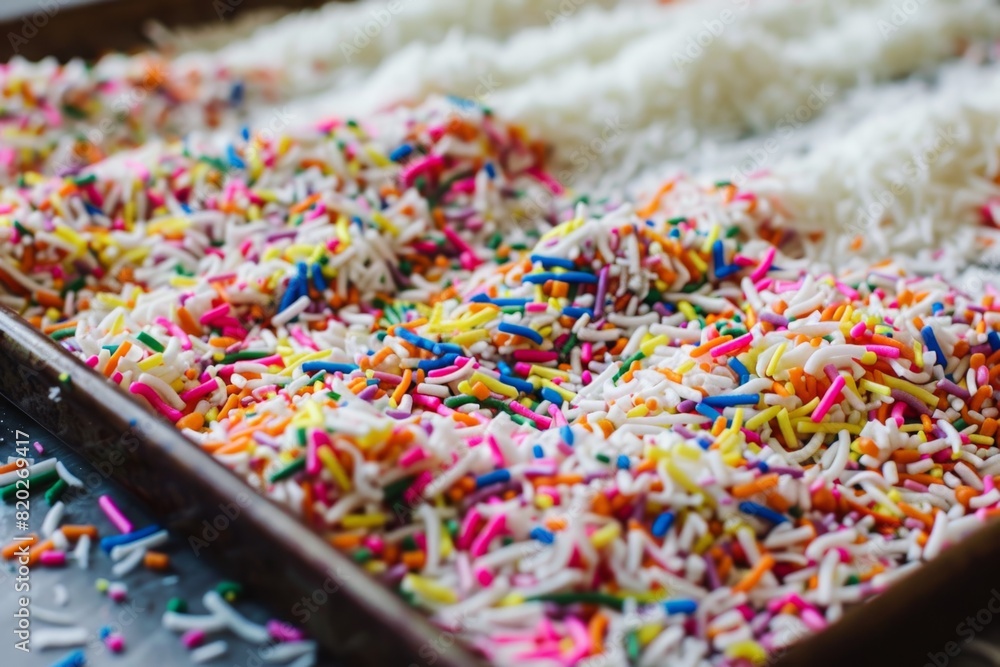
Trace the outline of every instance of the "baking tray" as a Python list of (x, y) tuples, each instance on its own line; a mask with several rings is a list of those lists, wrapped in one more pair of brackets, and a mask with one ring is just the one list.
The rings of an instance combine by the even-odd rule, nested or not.
[(484, 664), (460, 645), (442, 640), (441, 632), (395, 594), (359, 568), (283, 508), (254, 492), (246, 483), (207, 454), (161, 416), (148, 409), (7, 308), (0, 306), (0, 392), (27, 414), (88, 459), (102, 475), (110, 477), (140, 498), (173, 534), (237, 579), (281, 616), (302, 625), (332, 655), (344, 659), (349, 666), (420, 667), (432, 664), (447, 667), (462, 667)]
[[(159, 415), (101, 376), (7, 308), (0, 306), (0, 393), (79, 452), (98, 469), (140, 497), (174, 534), (183, 539), (204, 536), (204, 525), (219, 519), (222, 506), (240, 498), (241, 512), (203, 551), (264, 601), (292, 618), (301, 616), (301, 602), (319, 590), (336, 590), (303, 623), (313, 637), (331, 653), (355, 665), (414, 667), (462, 667), (485, 664), (457, 643), (440, 652), (448, 643), (426, 619), (280, 507), (249, 489), (247, 485)], [(957, 631), (959, 624), (987, 608), (1000, 585), (1000, 522), (993, 521), (869, 603), (850, 609), (839, 622), (775, 657), (771, 664), (786, 666), (845, 665), (934, 665), (928, 655), (944, 655), (949, 642), (963, 643), (965, 635)]]
[[(344, 659), (347, 664), (386, 667), (468, 667), (485, 664), (458, 644), (449, 641), (421, 615), (303, 525), (290, 512), (260, 496), (158, 414), (97, 373), (0, 304), (0, 393), (88, 459), (98, 470), (141, 498), (177, 539), (204, 538), (206, 523), (229, 524), (198, 552), (217, 563), (281, 616), (301, 622), (329, 655)], [(772, 658), (769, 664), (786, 667), (826, 665), (945, 665), (958, 663), (952, 646), (965, 647), (969, 619), (987, 612), (992, 620), (991, 599), (1000, 600), (1000, 522), (993, 521), (875, 599), (848, 611), (839, 622)], [(212, 25), (253, 9), (280, 7), (291, 10), (325, 4), (322, 0), (102, 0), (59, 8), (27, 43), (19, 45), (18, 54), (29, 59), (95, 57), (112, 50), (130, 52), (150, 45), (143, 30), (153, 19), (168, 27)], [(0, 35), (21, 34), (23, 18), (0, 21)], [(219, 517), (239, 498), (240, 516), (224, 523)], [(8, 39), (0, 44), (0, 62), (15, 56)], [(998, 634), (984, 627), (976, 638)]]

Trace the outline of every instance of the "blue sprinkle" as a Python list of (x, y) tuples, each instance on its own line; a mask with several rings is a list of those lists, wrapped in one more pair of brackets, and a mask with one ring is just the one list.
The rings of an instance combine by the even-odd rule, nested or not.
[(722, 395), (705, 397), (702, 402), (713, 407), (726, 407), (742, 405), (755, 405), (760, 399), (759, 395), (755, 394), (733, 394), (731, 395)]
[(593, 317), (594, 313), (593, 309), (589, 308), (567, 306), (562, 310), (562, 314), (576, 319), (586, 315)]
[(449, 366), (454, 363), (458, 356), (457, 354), (447, 354), (436, 359), (432, 359), (420, 360), (417, 365), (417, 368), (426, 371), (439, 369)]
[(476, 107), (476, 103), (472, 100), (455, 95), (448, 94), (446, 97), (451, 103), (459, 107), (468, 109)]
[(233, 106), (238, 105), (243, 99), (245, 87), (242, 81), (238, 81), (233, 84), (230, 94), (230, 101)]
[(327, 287), (327, 283), (323, 275), (322, 276), (321, 266), (317, 264), (313, 267), (312, 275), (313, 283), (316, 289), (321, 293), (325, 291)]
[(934, 302), (932, 305), (932, 314), (936, 315), (944, 310), (944, 305), (939, 302)]
[(231, 144), (227, 146), (227, 157), (230, 165), (238, 169), (245, 169), (245, 164), (241, 158), (237, 154), (234, 146)]
[(432, 352), (437, 355), (452, 354), (462, 354), (464, 351), (462, 347), (458, 345), (450, 343), (436, 343)]
[(730, 368), (739, 375), (739, 381), (741, 385), (750, 381), (750, 374), (747, 368), (739, 361), (734, 356), (727, 362)]
[(113, 630), (110, 625), (105, 625), (100, 628), (99, 633), (99, 638), (103, 640), (111, 634)]
[(497, 368), (500, 372), (502, 376), (509, 376), (513, 375), (513, 371), (505, 361), (501, 360), (497, 362)]
[(745, 514), (763, 519), (774, 524), (779, 524), (788, 521), (787, 517), (765, 506), (749, 501), (744, 501), (739, 504), (739, 510)]
[(931, 326), (927, 325), (921, 330), (921, 334), (928, 349), (936, 353), (936, 363), (943, 367), (947, 365), (947, 360), (934, 334), (934, 332)]
[(250, 131), (249, 126), (245, 125), (241, 128), (240, 134), (245, 141), (249, 141), (250, 137)]
[(544, 452), (542, 446), (537, 444), (533, 446), (533, 454), (536, 458), (541, 459), (539, 458), (544, 458)]
[(726, 278), (733, 274), (738, 272), (741, 268), (738, 264), (732, 264), (730, 265), (716, 268), (715, 273), (717, 278), (720, 279)]
[(344, 374), (348, 374), (359, 369), (358, 365), (350, 363), (342, 363), (322, 361), (306, 361), (301, 366), (303, 372), (308, 373), (323, 371), (330, 373), (340, 372)]
[(510, 471), (506, 469), (498, 469), (482, 475), (476, 478), (476, 488), (482, 488), (490, 485), (509, 481), (511, 477)]
[(389, 156), (390, 159), (395, 162), (399, 162), (411, 155), (414, 149), (410, 144), (404, 143), (392, 151)]
[(769, 465), (764, 462), (765, 461), (761, 461), (756, 464), (758, 468), (762, 474), (767, 474), (770, 469)]
[[(713, 442), (703, 437), (701, 437), (696, 440), (697, 443), (702, 449), (707, 451)], [(728, 424), (728, 419), (727, 422)]]
[(82, 667), (85, 665), (86, 661), (83, 651), (79, 650), (75, 650), (63, 658), (52, 665), (52, 667)]
[(544, 269), (561, 268), (572, 270), (576, 268), (576, 265), (574, 261), (564, 258), (547, 256), (539, 254), (532, 254), (530, 257), (531, 262), (536, 263), (541, 263)]
[(597, 277), (588, 273), (577, 271), (568, 271), (563, 273), (544, 272), (526, 275), (522, 278), (522, 282), (534, 284), (543, 284), (551, 280), (569, 283), (595, 284), (599, 281)]
[(548, 545), (552, 544), (554, 541), (554, 534), (550, 531), (549, 531), (539, 526), (534, 528), (530, 531), (529, 536), (533, 539)]
[(990, 331), (987, 336), (988, 342), (991, 348), (994, 352), (1000, 349), (1000, 334), (996, 331)]
[(561, 406), (564, 399), (558, 392), (548, 387), (543, 387), (539, 393), (542, 398), (549, 401), (557, 407)]
[(696, 411), (712, 420), (713, 422), (723, 415), (708, 404), (703, 401), (695, 406)]
[(496, 168), (492, 162), (487, 162), (484, 166), (485, 171), (490, 179), (494, 179), (496, 175)]
[(130, 543), (151, 535), (160, 531), (160, 527), (156, 525), (151, 525), (144, 528), (125, 534), (109, 536), (101, 539), (100, 544), (101, 549), (109, 553), (113, 547)]
[(712, 247), (713, 259), (716, 272), (720, 269), (726, 267), (723, 243), (721, 239), (719, 239), (714, 242)]
[(498, 377), (500, 381), (511, 386), (524, 393), (530, 393), (534, 391), (534, 385), (527, 381), (507, 375), (502, 374)]
[(103, 215), (102, 209), (88, 202), (84, 201), (84, 205), (88, 213), (92, 215)]
[(528, 339), (537, 344), (543, 343), (543, 336), (538, 332), (528, 327), (505, 322), (501, 322), (498, 327), (499, 332), (520, 336)]
[(438, 344), (428, 339), (419, 336), (405, 328), (401, 327), (396, 327), (395, 332), (396, 336), (417, 347), (433, 352), (434, 346)]
[(668, 236), (671, 238), (680, 238), (680, 230), (675, 227), (669, 232)]
[(675, 514), (670, 511), (666, 511), (658, 515), (651, 528), (651, 531), (654, 537), (661, 538), (665, 536), (675, 522)]
[(519, 307), (527, 305), (532, 300), (525, 298), (500, 298), (492, 299), (484, 293), (480, 293), (471, 297), (471, 301), (477, 303), (489, 303), (500, 307), (511, 306)]
[(572, 430), (568, 425), (560, 426), (559, 432), (562, 439), (566, 444), (572, 446), (574, 443), (574, 436)]
[(617, 457), (617, 467), (620, 469), (626, 470), (630, 468), (631, 463), (629, 457), (623, 454)]
[(693, 614), (697, 608), (697, 601), (690, 599), (682, 599), (680, 600), (673, 600), (664, 602), (664, 608), (667, 614), (687, 614), (685, 615)]

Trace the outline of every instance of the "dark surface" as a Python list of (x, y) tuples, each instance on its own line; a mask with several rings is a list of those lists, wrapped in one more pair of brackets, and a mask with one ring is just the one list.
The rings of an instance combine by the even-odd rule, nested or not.
[[(480, 664), (458, 644), (441, 653), (427, 650), (438, 641), (440, 632), (392, 592), (373, 579), (283, 509), (250, 491), (247, 485), (185, 437), (178, 430), (5, 308), (0, 309), (0, 392), (143, 502), (165, 527), (187, 542), (191, 536), (205, 536), (205, 522), (213, 523), (235, 502), (240, 506), (239, 516), (211, 539), (202, 554), (225, 569), (228, 575), (244, 584), (258, 598), (300, 624), (329, 651), (353, 664), (382, 667), (435, 665), (444, 667)], [(303, 599), (317, 602), (308, 612), (303, 612)], [(61, 400), (53, 401), (49, 395), (58, 386)]]
[[(14, 563), (5, 561), (0, 566), (0, 654), (0, 666), (47, 667), (68, 653), (70, 649), (32, 650), (28, 655), (15, 649), (11, 620), (17, 597), (27, 594), (33, 607), (59, 611), (73, 618), (76, 625), (86, 628), (90, 639), (84, 650), (89, 666), (114, 665), (122, 667), (143, 667), (192, 664), (178, 634), (161, 627), (161, 616), (170, 597), (186, 599), (191, 613), (205, 613), (201, 603), (202, 594), (232, 575), (198, 557), (185, 541), (174, 535), (169, 543), (156, 549), (171, 556), (171, 568), (161, 574), (140, 567), (118, 579), (111, 574), (112, 559), (93, 545), (89, 570), (82, 570), (74, 563), (64, 568), (37, 567), (31, 570), (28, 593), (15, 592)], [(105, 477), (5, 399), (0, 396), (0, 462), (14, 453), (17, 430), (28, 434), (28, 440), (44, 445), (44, 458), (55, 457), (87, 485), (82, 493), (63, 495), (67, 508), (63, 524), (96, 524), (101, 536), (118, 534), (96, 503), (97, 496), (109, 494), (138, 529), (155, 522), (139, 500)], [(247, 665), (259, 656), (259, 648), (226, 631), (211, 635), (209, 640), (224, 639), (230, 647), (225, 657), (212, 664)], [(101, 577), (125, 582), (129, 587), (128, 600), (118, 604), (96, 590), (95, 581)], [(108, 624), (125, 638), (125, 653), (112, 657), (98, 638), (99, 629)], [(14, 505), (0, 502), (0, 540), (6, 546), (12, 535), (24, 533), (15, 526)], [(253, 621), (263, 623), (275, 614), (250, 600), (237, 601), (236, 608)], [(30, 532), (38, 532), (49, 506), (39, 493), (30, 500)], [(69, 601), (61, 608), (55, 604), (55, 585), (66, 586)], [(32, 631), (56, 626), (37, 620), (32, 623)]]
[(72, 4), (57, 0), (36, 0), (26, 9), (28, 18), (4, 18), (0, 23), (0, 61), (4, 62), (17, 55), (36, 61), (51, 55), (63, 61), (75, 57), (93, 58), (111, 51), (131, 51), (150, 46), (143, 29), (151, 19), (169, 28), (222, 24), (240, 14), (255, 9), (278, 7), (291, 11), (324, 4), (326, 0), (89, 0), (78, 4)]

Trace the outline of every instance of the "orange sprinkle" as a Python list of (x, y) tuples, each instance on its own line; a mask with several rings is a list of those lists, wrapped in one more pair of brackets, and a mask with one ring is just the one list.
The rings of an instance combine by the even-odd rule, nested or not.
[(748, 592), (758, 584), (763, 575), (774, 567), (775, 563), (775, 558), (768, 553), (764, 553), (758, 562), (733, 588), (733, 592)]

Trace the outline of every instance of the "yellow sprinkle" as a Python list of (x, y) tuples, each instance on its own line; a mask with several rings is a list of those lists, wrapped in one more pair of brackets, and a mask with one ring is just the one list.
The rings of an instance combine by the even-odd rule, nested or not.
[(634, 407), (626, 413), (627, 418), (632, 418), (643, 417), (647, 415), (649, 411), (648, 407), (644, 403)]
[(755, 430), (775, 417), (783, 408), (779, 405), (775, 405), (764, 410), (747, 420), (746, 425), (747, 429), (751, 430)]
[(860, 435), (862, 426), (856, 424), (852, 424), (845, 422), (826, 422), (818, 424), (812, 422), (811, 420), (804, 419), (796, 423), (796, 429), (801, 433), (824, 433), (837, 434), (842, 430), (846, 430), (852, 435)]
[(549, 379), (559, 378), (569, 380), (570, 378), (569, 374), (565, 371), (532, 364), (530, 368), (532, 374)]
[(463, 346), (468, 346), (478, 341), (489, 337), (489, 331), (482, 329), (476, 329), (478, 330), (467, 331), (451, 337), (448, 342)]
[(891, 392), (890, 388), (886, 386), (867, 379), (862, 379), (860, 383), (860, 389), (885, 396), (889, 396)]
[(689, 359), (676, 368), (675, 372), (681, 375), (685, 374), (693, 368), (695, 367), (695, 361)]
[(534, 499), (537, 507), (541, 509), (546, 509), (551, 508), (554, 504), (554, 499), (547, 494), (537, 494)]
[(793, 447), (797, 445), (798, 439), (795, 435), (787, 409), (783, 408), (777, 413), (777, 420), (782, 434), (785, 440), (786, 446)]
[(472, 380), (481, 382), (492, 391), (512, 398), (516, 398), (518, 393), (515, 389), (505, 384), (494, 378), (488, 376), (476, 370), (472, 375)]
[(820, 400), (818, 397), (814, 397), (811, 401), (794, 410), (789, 413), (789, 418), (795, 419), (807, 415), (811, 415), (811, 414), (819, 404)]
[(591, 537), (591, 541), (594, 547), (599, 549), (608, 545), (620, 536), (621, 530), (620, 524), (616, 521), (612, 521), (600, 529), (594, 532)]
[(640, 349), (645, 356), (651, 356), (657, 347), (668, 344), (670, 339), (665, 335), (659, 335), (644, 342), (640, 345)]
[(932, 393), (914, 384), (904, 380), (883, 374), (883, 379), (886, 385), (891, 387), (908, 393), (923, 401), (929, 406), (936, 407), (938, 403), (938, 398)]
[(637, 633), (637, 637), (639, 640), (641, 645), (645, 646), (658, 636), (663, 626), (656, 624), (648, 624), (641, 627)]
[(327, 447), (319, 447), (317, 450), (317, 456), (337, 483), (345, 492), (350, 490), (353, 487), (351, 481), (335, 454)]
[(163, 363), (163, 358), (161, 353), (156, 353), (141, 361), (137, 364), (140, 369), (144, 371), (147, 371)]
[(742, 659), (747, 660), (756, 665), (764, 664), (767, 660), (767, 654), (763, 647), (757, 642), (752, 640), (745, 640), (736, 642), (727, 647), (725, 651), (726, 656), (733, 659)]
[(432, 580), (413, 574), (407, 574), (402, 583), (403, 587), (431, 601), (447, 604), (453, 604), (458, 601), (458, 597), (455, 591)]
[(712, 227), (702, 246), (701, 252), (706, 253), (710, 252), (715, 241), (719, 238), (720, 230), (720, 225), (716, 222)]
[(686, 301), (681, 301), (677, 305), (679, 311), (689, 320), (697, 320), (698, 316), (692, 305)]
[(497, 604), (502, 607), (513, 606), (517, 606), (523, 604), (525, 601), (523, 594), (516, 592), (511, 592), (499, 601)]
[(773, 377), (777, 370), (782, 356), (787, 346), (787, 342), (782, 342), (777, 348), (775, 352), (772, 356), (766, 368), (765, 373), (768, 376)]
[(971, 434), (967, 436), (972, 443), (980, 445), (988, 446), (992, 446), (994, 443), (994, 438), (980, 434)]
[(377, 513), (371, 513), (373, 514), (353, 515), (344, 516), (341, 520), (341, 524), (345, 529), (370, 528), (382, 526), (386, 523), (387, 518), (385, 514)]

